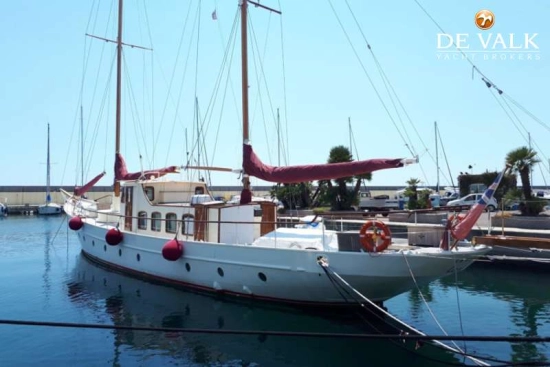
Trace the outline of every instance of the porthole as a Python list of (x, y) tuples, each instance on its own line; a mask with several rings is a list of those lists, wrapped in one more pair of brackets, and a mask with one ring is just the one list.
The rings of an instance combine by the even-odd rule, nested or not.
[(82, 235), (82, 238), (85, 243), (85, 237), (86, 236)]
[(95, 241), (92, 241), (92, 246), (95, 246)]
[(122, 255), (122, 251), (120, 248), (118, 251), (119, 257), (123, 256)]
[(191, 264), (187, 263), (185, 265), (186, 270), (189, 272), (191, 269), (190, 265)]
[(266, 275), (264, 273), (260, 272), (259, 274), (258, 272), (258, 276), (260, 279), (261, 280), (265, 282), (267, 279)]
[(104, 246), (104, 251), (106, 252), (107, 251), (107, 247), (105, 244)]
[(222, 277), (224, 276), (224, 272), (222, 268), (218, 268), (217, 270), (218, 274)]
[(136, 256), (137, 261), (139, 262), (141, 258), (139, 252)]

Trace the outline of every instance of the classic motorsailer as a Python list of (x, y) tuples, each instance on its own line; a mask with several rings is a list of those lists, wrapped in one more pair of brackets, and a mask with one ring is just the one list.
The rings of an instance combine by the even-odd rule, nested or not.
[(354, 250), (338, 242), (338, 232), (325, 229), (324, 225), (305, 228), (282, 228), (277, 226), (277, 211), (274, 203), (262, 201), (260, 216), (251, 200), (249, 176), (271, 182), (290, 183), (348, 177), (384, 169), (401, 167), (412, 162), (406, 159), (375, 159), (343, 163), (300, 166), (273, 167), (263, 164), (250, 145), (248, 133), (247, 17), (248, 2), (240, 0), (241, 27), (243, 132), (243, 188), (239, 205), (228, 205), (212, 199), (205, 182), (170, 181), (160, 177), (178, 171), (176, 166), (129, 174), (120, 151), (120, 62), (122, 43), (122, 0), (119, 0), (118, 57), (115, 174), (115, 185), (111, 208), (101, 211), (96, 202), (82, 197), (83, 193), (100, 179), (100, 175), (68, 196), (64, 209), (71, 217), (69, 227), (76, 231), (85, 256), (96, 262), (128, 273), (197, 289), (264, 300), (307, 305), (349, 305), (323, 269), (328, 267), (343, 278), (360, 293), (374, 301), (380, 302), (413, 288), (416, 282), (421, 284), (464, 269), (491, 249), (486, 246), (449, 246), (446, 241), (438, 248), (393, 247), (390, 231), (380, 222), (366, 222), (360, 233), (361, 249)]

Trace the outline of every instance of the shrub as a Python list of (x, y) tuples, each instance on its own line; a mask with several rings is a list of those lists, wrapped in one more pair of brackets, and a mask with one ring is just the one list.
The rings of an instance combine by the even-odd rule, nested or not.
[(521, 202), (519, 206), (519, 209), (524, 216), (536, 216), (542, 212), (544, 211), (544, 207), (548, 205), (548, 201), (544, 199), (537, 198), (533, 198), (530, 200)]

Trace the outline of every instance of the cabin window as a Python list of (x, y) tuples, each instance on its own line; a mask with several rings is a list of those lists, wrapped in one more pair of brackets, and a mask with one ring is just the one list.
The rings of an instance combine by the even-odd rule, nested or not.
[(187, 235), (192, 235), (194, 231), (194, 216), (191, 214), (186, 213), (188, 214), (183, 214), (182, 219), (182, 234)]
[(144, 188), (144, 190), (145, 194), (149, 201), (153, 201), (154, 199), (154, 187), (148, 186)]
[(166, 215), (166, 223), (165, 221), (166, 228), (166, 232), (171, 233), (176, 233), (177, 231), (177, 215), (174, 213), (169, 213), (167, 214)]
[(138, 213), (138, 227), (139, 229), (146, 230), (147, 228), (147, 213), (144, 211), (142, 211)]
[(204, 187), (196, 187), (195, 190), (195, 195), (203, 195), (204, 193)]
[(126, 187), (123, 187), (121, 191), (121, 203), (125, 203), (126, 201)]
[(151, 229), (153, 231), (160, 231), (161, 229), (161, 213), (157, 212), (153, 212), (152, 214)]

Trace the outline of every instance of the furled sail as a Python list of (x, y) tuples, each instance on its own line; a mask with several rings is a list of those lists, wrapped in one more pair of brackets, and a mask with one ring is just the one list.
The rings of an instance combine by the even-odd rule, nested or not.
[(325, 180), (347, 177), (364, 174), (379, 170), (390, 168), (398, 168), (409, 162), (403, 159), (374, 159), (358, 161), (339, 163), (294, 166), (276, 167), (264, 164), (254, 152), (251, 145), (243, 144), (243, 170), (247, 174), (269, 182), (284, 183), (296, 183), (308, 181)]
[(477, 203), (473, 205), (463, 218), (459, 220), (451, 226), (451, 233), (454, 239), (459, 240), (464, 240), (468, 235), (486, 207), (489, 201), (497, 189), (508, 168), (507, 166), (503, 171), (499, 173), (491, 185), (487, 189)]
[(102, 173), (98, 175), (84, 185), (80, 187), (75, 187), (74, 191), (74, 195), (78, 196), (82, 196), (83, 195), (93, 187), (93, 186), (107, 173), (103, 172)]
[(179, 167), (175, 166), (171, 166), (159, 169), (151, 170), (147, 170), (142, 172), (130, 173), (128, 172), (125, 161), (121, 154), (117, 152), (115, 163), (115, 180), (120, 181), (125, 181), (136, 180), (142, 178), (156, 178), (161, 177), (169, 173), (175, 173), (179, 172)]

